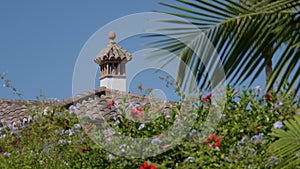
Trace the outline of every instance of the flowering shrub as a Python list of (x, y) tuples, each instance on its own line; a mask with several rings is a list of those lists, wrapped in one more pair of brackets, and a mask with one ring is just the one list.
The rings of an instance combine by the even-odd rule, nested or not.
[[(47, 110), (42, 106), (31, 112), (31, 116), (11, 124), (1, 121), (0, 128), (0, 168), (109, 168), (113, 169), (134, 168), (157, 168), (161, 169), (168, 168), (262, 168), (272, 168), (280, 165), (285, 159), (270, 153), (269, 148), (278, 138), (270, 134), (277, 130), (285, 130), (289, 127), (282, 122), (295, 118), (299, 111), (299, 101), (291, 97), (272, 94), (265, 98), (265, 94), (258, 89), (240, 90), (235, 90), (229, 87), (225, 109), (219, 117), (220, 121), (216, 129), (207, 135), (203, 135), (202, 129), (210, 107), (215, 107), (210, 100), (214, 97), (213, 93), (199, 99), (196, 122), (185, 137), (181, 140), (180, 144), (175, 145), (163, 143), (161, 133), (178, 121), (178, 114), (184, 111), (180, 105), (175, 105), (177, 109), (159, 109), (157, 118), (150, 121), (144, 120), (147, 116), (148, 107), (142, 106), (137, 106), (130, 112), (135, 120), (129, 118), (125, 115), (118, 120), (109, 123), (117, 132), (105, 131), (105, 140), (114, 141), (116, 132), (136, 138), (153, 138), (150, 144), (161, 149), (162, 153), (152, 157), (130, 158), (119, 156), (103, 149), (92, 141), (89, 137), (95, 126), (90, 124), (84, 127), (79, 122), (74, 112), (77, 108), (73, 105), (67, 110), (58, 106), (53, 113), (51, 109)], [(125, 152), (131, 148), (124, 144), (118, 147), (120, 152)], [(115, 102), (110, 102), (108, 108), (115, 106)]]
[(3, 85), (1, 85), (5, 88), (7, 88), (11, 89), (14, 95), (18, 96), (18, 98), (22, 98), (22, 94), (18, 91), (17, 90), (13, 85), (12, 86), (11, 79), (10, 81), (7, 77), (7, 73), (5, 72), (4, 72), (0, 74), (0, 79), (3, 83)]

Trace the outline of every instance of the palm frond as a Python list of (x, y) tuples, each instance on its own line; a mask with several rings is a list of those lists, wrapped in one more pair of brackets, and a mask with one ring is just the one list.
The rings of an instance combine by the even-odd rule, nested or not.
[(274, 129), (272, 133), (272, 135), (278, 138), (280, 138), (279, 139), (270, 145), (269, 150), (273, 157), (274, 156), (275, 156), (279, 158), (281, 162), (280, 163), (277, 167), (280, 168), (292, 168), (296, 166), (300, 165), (300, 160), (299, 162), (300, 154), (300, 119), (299, 115), (293, 117), (295, 118), (285, 122), (284, 123), (287, 128), (287, 130), (279, 129)]
[[(267, 89), (269, 90), (274, 87), (277, 82), (279, 84), (278, 89), (282, 88), (286, 82), (290, 82), (289, 91), (296, 87), (296, 92), (299, 91), (300, 74), (298, 69), (299, 65), (299, 45), (300, 41), (299, 36), (299, 19), (297, 10), (300, 6), (300, 0), (279, 0), (272, 2), (268, 1), (264, 1), (254, 4), (255, 8), (248, 3), (247, 4), (230, 0), (219, 0), (211, 1), (199, 0), (195, 1), (181, 0), (176, 0), (183, 5), (177, 5), (166, 3), (161, 4), (174, 10), (172, 11), (156, 11), (182, 18), (186, 20), (160, 20), (163, 22), (167, 22), (185, 26), (174, 29), (174, 27), (159, 29), (164, 31), (168, 34), (176, 35), (176, 40), (164, 35), (159, 35), (162, 39), (149, 44), (153, 46), (168, 50), (180, 56), (181, 60), (191, 69), (200, 88), (204, 89), (209, 87), (208, 79), (210, 71), (215, 72), (213, 62), (217, 53), (224, 69), (226, 77), (229, 78), (229, 82), (236, 84), (241, 84), (247, 80), (251, 80), (250, 86), (261, 73), (265, 66), (276, 54), (279, 58), (268, 83)], [(178, 75), (179, 83), (183, 84), (187, 70), (179, 70)], [(267, 50), (270, 51), (269, 56), (265, 57), (263, 53)], [(216, 78), (214, 84), (221, 82), (222, 78)], [(202, 36), (206, 36), (209, 41), (204, 41)], [(155, 37), (153, 35), (148, 37)], [(220, 68), (220, 65), (216, 67)]]

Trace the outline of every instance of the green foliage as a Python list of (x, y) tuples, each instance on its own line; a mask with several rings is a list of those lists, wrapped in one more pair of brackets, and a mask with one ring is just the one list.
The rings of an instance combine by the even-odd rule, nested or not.
[[(160, 3), (166, 7), (171, 8), (171, 10), (155, 11), (157, 12), (172, 15), (183, 19), (179, 19), (159, 20), (174, 25), (160, 29), (164, 31), (164, 35), (158, 34), (151, 35), (147, 37), (161, 38), (148, 44), (152, 47), (160, 49), (154, 54), (153, 58), (166, 58), (167, 62), (172, 59), (167, 57), (163, 52), (159, 55), (159, 51), (167, 50), (179, 57), (188, 67), (179, 65), (178, 79), (179, 85), (191, 82), (185, 80), (190, 69), (200, 87), (206, 89), (209, 85), (208, 72), (216, 63), (216, 52), (221, 61), (222, 67), (217, 66), (214, 70), (224, 69), (226, 75), (232, 84), (242, 83), (246, 80), (252, 79), (250, 85), (262, 73), (264, 68), (274, 56), (278, 52), (278, 58), (273, 67), (273, 72), (268, 82), (267, 89), (271, 90), (278, 81), (278, 91), (283, 88), (286, 82), (291, 82), (287, 92), (290, 93), (293, 89), (300, 90), (300, 83), (299, 50), (300, 38), (299, 29), (300, 25), (299, 18), (300, 0), (247, 0), (239, 2), (235, 0), (213, 1), (200, 0), (196, 1), (186, 0), (177, 0), (176, 2), (170, 3)], [(221, 79), (214, 79), (216, 84), (223, 81)]]
[(284, 122), (285, 125), (287, 129), (288, 130), (278, 129), (273, 130), (272, 135), (279, 138), (279, 139), (270, 145), (270, 152), (275, 156), (276, 156), (281, 159), (281, 163), (278, 166), (278, 168), (293, 168), (300, 165), (300, 159), (299, 161), (300, 155), (300, 117), (299, 115), (295, 115), (293, 119), (290, 119)]
[[(299, 111), (299, 103), (290, 96), (270, 94), (267, 98), (257, 89), (242, 90), (238, 93), (228, 86), (226, 107), (219, 118), (221, 119), (213, 134), (221, 137), (219, 149), (213, 142), (207, 142), (203, 139), (211, 136), (203, 134), (203, 124), (210, 109), (216, 108), (211, 99), (198, 103), (196, 122), (184, 138), (180, 140), (180, 144), (175, 145), (158, 155), (152, 157), (128, 158), (112, 154), (96, 144), (89, 137), (87, 131), (72, 112), (59, 107), (46, 109), (42, 105), (31, 112), (32, 119), (28, 122), (15, 124), (21, 128), (17, 130), (3, 121), (0, 127), (0, 168), (109, 168), (113, 169), (138, 168), (146, 161), (160, 169), (171, 168), (253, 168), (270, 168), (283, 165), (290, 161), (285, 159), (290, 153), (294, 155), (300, 152), (298, 143), (299, 139), (299, 117), (293, 114)], [(158, 111), (156, 118), (144, 124), (144, 128), (140, 128), (142, 122), (129, 120), (123, 116), (117, 125), (113, 122), (109, 123), (118, 133), (139, 138), (153, 137), (167, 129), (175, 123), (177, 115), (181, 112), (185, 112), (184, 107), (179, 103), (172, 109), (168, 109), (169, 117), (162, 110)], [(282, 128), (287, 130), (274, 129), (276, 121), (287, 121)], [(142, 105), (143, 117), (147, 117), (149, 107)], [(299, 161), (295, 155), (291, 161)], [(274, 153), (268, 151), (270, 144)], [(119, 103), (118, 108), (122, 109), (123, 104)], [(158, 143), (159, 147), (164, 146), (164, 143)], [(280, 137), (279, 140), (273, 136)]]

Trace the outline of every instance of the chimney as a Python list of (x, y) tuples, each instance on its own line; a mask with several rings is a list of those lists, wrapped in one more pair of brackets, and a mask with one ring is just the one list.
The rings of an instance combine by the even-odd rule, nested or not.
[(109, 32), (108, 36), (109, 40), (109, 41), (108, 45), (97, 54), (94, 60), (94, 62), (98, 64), (100, 67), (100, 87), (107, 87), (105, 88), (110, 89), (127, 92), (126, 91), (126, 63), (132, 59), (132, 55), (126, 50), (124, 49), (115, 42), (116, 35), (115, 32)]

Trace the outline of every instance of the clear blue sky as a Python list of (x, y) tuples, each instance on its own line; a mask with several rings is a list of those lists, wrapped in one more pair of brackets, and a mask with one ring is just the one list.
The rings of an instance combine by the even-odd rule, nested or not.
[[(12, 83), (23, 95), (24, 99), (35, 99), (39, 94), (41, 89), (47, 97), (56, 97), (62, 99), (72, 96), (72, 77), (74, 65), (81, 49), (90, 36), (96, 31), (104, 25), (123, 16), (139, 12), (148, 12), (162, 7), (154, 0), (96, 0), (84, 1), (72, 0), (59, 1), (55, 0), (51, 1), (41, 1), (35, 0), (17, 1), (14, 0), (10, 1), (0, 1), (0, 19), (1, 23), (0, 32), (0, 72), (8, 72), (8, 77)], [(12, 93), (1, 85), (0, 92), (0, 98), (16, 98)]]
[[(74, 66), (79, 53), (86, 42), (97, 30), (106, 24), (114, 20), (127, 15), (140, 12), (148, 12), (157, 9), (167, 9), (157, 4), (157, 0), (94, 0), (84, 1), (72, 0), (57, 1), (59, 0), (45, 1), (32, 0), (18, 1), (13, 0), (9, 1), (0, 1), (0, 19), (1, 23), (0, 32), (0, 72), (8, 72), (7, 77), (11, 80), (13, 85), (22, 93), (24, 99), (34, 99), (39, 95), (41, 89), (47, 98), (53, 97), (61, 99), (67, 98), (72, 95), (72, 79)], [(16, 99), (11, 91), (6, 88), (0, 87), (0, 98)], [(135, 44), (131, 44), (129, 39), (127, 44), (121, 43), (131, 52), (135, 52)], [(138, 77), (137, 84), (141, 82), (141, 77)], [(164, 0), (164, 2), (172, 2), (172, 0)], [(105, 36), (103, 41), (107, 41)], [(263, 81), (262, 79), (257, 81)]]

